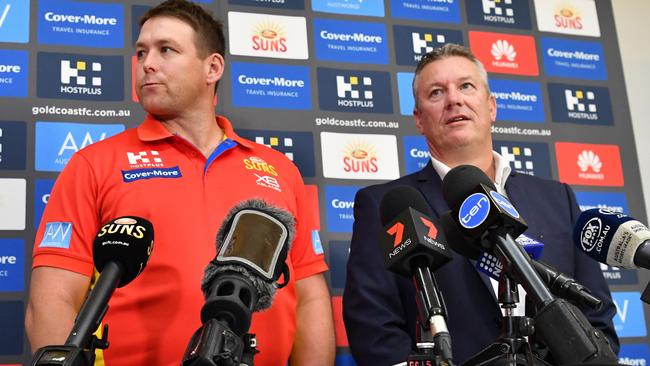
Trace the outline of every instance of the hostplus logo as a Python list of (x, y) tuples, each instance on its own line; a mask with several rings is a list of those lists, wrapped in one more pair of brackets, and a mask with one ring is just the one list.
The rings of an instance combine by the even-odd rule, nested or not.
[(573, 90), (565, 89), (565, 95), (566, 105), (569, 112), (568, 116), (572, 118), (594, 120), (598, 119), (597, 106), (595, 103), (595, 94), (591, 91)]
[(509, 148), (503, 145), (500, 150), (500, 154), (508, 161), (515, 170), (519, 171), (523, 171), (527, 174), (534, 175), (534, 163), (532, 159), (532, 149), (528, 147), (522, 147), (524, 148), (517, 147)]
[(164, 166), (163, 161), (158, 151), (150, 150), (151, 151), (125, 152), (130, 166), (130, 168), (149, 168), (162, 167)]
[(519, 66), (515, 61), (517, 53), (513, 45), (506, 40), (498, 40), (492, 44), (491, 49), (491, 53), (494, 58), (493, 65), (499, 67), (503, 67), (515, 69), (519, 67)]
[[(419, 55), (419, 60), (425, 54), (431, 52), (436, 44), (442, 44), (446, 43), (445, 35), (441, 34), (433, 35), (435, 34), (426, 33), (422, 34), (422, 33), (413, 32), (412, 35), (413, 52)], [(436, 42), (434, 45), (434, 37)]]
[(512, 5), (512, 0), (482, 0), (482, 4), (484, 16), (485, 20), (493, 21), (497, 21), (505, 23), (514, 23), (514, 19), (512, 18), (514, 15), (514, 11)]
[[(80, 91), (85, 94), (97, 95), (101, 94), (102, 79), (101, 75), (102, 69), (101, 63), (95, 62), (86, 63), (85, 61), (81, 61), (61, 60), (61, 83), (65, 85), (61, 87), (61, 93), (78, 94)], [(80, 85), (84, 88), (79, 88)]]
[(24, 290), (24, 262), (25, 244), (23, 239), (0, 239), (0, 292), (18, 292)]
[(368, 77), (348, 76), (336, 75), (337, 96), (341, 99), (338, 100), (338, 105), (344, 107), (360, 107), (371, 108), (374, 106), (373, 101), (372, 78)]
[(49, 53), (39, 52), (38, 57), (38, 77), (37, 96), (43, 98), (57, 98), (91, 100), (116, 101), (123, 99), (123, 73), (124, 61), (122, 56), (93, 56)]
[(301, 175), (311, 177), (315, 176), (315, 170), (314, 143), (313, 134), (309, 132), (254, 130), (238, 130), (238, 134), (243, 137), (281, 152), (291, 160), (297, 166), (300, 171)]

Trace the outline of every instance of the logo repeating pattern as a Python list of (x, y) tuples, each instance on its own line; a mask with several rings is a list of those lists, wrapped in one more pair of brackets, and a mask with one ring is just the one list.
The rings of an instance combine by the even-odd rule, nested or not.
[(548, 84), (549, 97), (553, 121), (594, 125), (612, 125), (614, 122), (609, 90), (605, 87), (587, 86), (580, 86), (552, 83)]
[(386, 72), (341, 70), (325, 68), (317, 68), (318, 82), (320, 86), (319, 97), (319, 104), (321, 109), (327, 110), (353, 112), (380, 113), (392, 113), (393, 110), (390, 89), (390, 75)]
[(482, 0), (480, 1), (467, 1), (466, 6), (468, 21), (471, 24), (493, 26), (518, 29), (531, 29), (531, 24), (528, 0)]

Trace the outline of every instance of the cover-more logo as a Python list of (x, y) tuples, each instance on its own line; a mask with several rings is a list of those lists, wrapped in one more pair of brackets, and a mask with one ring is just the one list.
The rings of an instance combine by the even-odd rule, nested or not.
[(241, 107), (301, 110), (312, 109), (309, 69), (304, 66), (290, 66), (233, 62), (231, 64), (232, 98), (234, 106)]
[(87, 100), (116, 101), (123, 99), (123, 72), (123, 56), (93, 56), (51, 53), (39, 52), (38, 57), (38, 77), (37, 96), (43, 98), (57, 98)]
[(356, 179), (396, 179), (399, 175), (399, 170), (396, 137), (392, 135), (370, 135), (321, 132), (321, 144), (323, 164), (323, 175), (327, 178)]
[(25, 244), (23, 239), (12, 239), (4, 238), (0, 240), (0, 292), (18, 292), (24, 290), (24, 266)]
[(28, 93), (28, 75), (29, 55), (27, 51), (19, 50), (0, 50), (0, 97), (27, 97)]
[(599, 125), (611, 125), (614, 123), (611, 103), (608, 89), (603, 87), (583, 86), (576, 86), (561, 84), (549, 83), (548, 87), (552, 113), (553, 121), (558, 122), (564, 122)]
[(356, 193), (362, 187), (358, 186), (325, 186), (325, 193), (327, 205), (327, 226), (329, 232), (352, 232), (352, 227), (354, 220), (353, 210), (354, 206), (354, 198)]
[(540, 123), (545, 122), (544, 104), (543, 104), (541, 88), (540, 84), (536, 82), (509, 80), (492, 78), (489, 82), (491, 93), (495, 96), (497, 105), (497, 121), (531, 122)]
[(533, 37), (529, 36), (506, 34), (470, 31), (469, 36), (470, 46), (475, 55), (481, 60), (488, 72), (492, 72), (532, 76), (538, 76), (538, 69), (535, 42)]
[(600, 37), (600, 33), (598, 17), (595, 0), (534, 0), (534, 4), (537, 17), (538, 29), (543, 32), (551, 32), (584, 36)]
[(391, 15), (395, 18), (400, 18), (420, 20), (430, 22), (460, 23), (460, 11), (459, 0), (390, 0), (391, 10)]
[(436, 48), (448, 43), (464, 44), (462, 33), (459, 31), (444, 29), (437, 29), (396, 25), (394, 27), (394, 44), (397, 63), (401, 65), (410, 65), (415, 66), (420, 60), (422, 56)]
[(530, 29), (531, 25), (529, 7), (527, 0), (483, 0), (479, 1), (466, 1), (468, 21), (471, 24), (494, 26), (523, 29)]
[(381, 64), (388, 64), (387, 32), (384, 24), (378, 23), (343, 21), (345, 20), (322, 19), (314, 19), (314, 34), (316, 46), (316, 54), (318, 59), (325, 60), (347, 62)]
[(624, 181), (619, 148), (617, 145), (583, 144), (568, 142), (556, 142), (556, 154), (558, 161), (558, 165), (559, 177), (561, 181), (569, 184), (582, 185), (605, 186), (623, 186)]
[(318, 68), (317, 71), (319, 84), (321, 88), (319, 95), (320, 107), (325, 110), (378, 113), (392, 113), (392, 106), (390, 88), (390, 79), (389, 74), (385, 72), (365, 71), (353, 71)]
[(607, 80), (607, 72), (603, 47), (600, 43), (596, 42), (581, 41), (564, 39), (543, 37), (541, 40), (543, 60), (546, 73), (551, 76), (595, 80)]
[(124, 44), (124, 6), (120, 4), (104, 4), (78, 1), (60, 0), (39, 0), (38, 39), (40, 43), (77, 46), (112, 48), (122, 48)]
[(228, 12), (230, 54), (235, 55), (308, 60), (308, 47), (306, 27), (306, 19), (302, 17), (295, 17), (252, 13)]

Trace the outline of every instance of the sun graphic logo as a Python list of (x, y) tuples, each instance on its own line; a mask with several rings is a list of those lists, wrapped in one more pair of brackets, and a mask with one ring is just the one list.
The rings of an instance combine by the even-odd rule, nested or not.
[(566, 6), (557, 10), (554, 15), (554, 23), (556, 27), (566, 29), (571, 29), (580, 30), (583, 28), (582, 19), (576, 8)]
[(498, 40), (492, 44), (491, 53), (495, 59), (495, 60), (500, 61), (504, 56), (508, 61), (512, 62), (516, 58), (517, 54), (512, 44), (505, 40)]
[(587, 172), (591, 168), (592, 172), (599, 173), (602, 167), (602, 163), (598, 155), (593, 152), (594, 151), (588, 150), (583, 150), (578, 156), (577, 164), (582, 172)]
[(252, 39), (252, 48), (257, 51), (268, 51), (284, 53), (288, 51), (286, 33), (280, 25), (274, 22), (268, 21), (261, 21), (254, 26)]
[(378, 170), (377, 154), (374, 146), (362, 141), (356, 140), (346, 146), (343, 155), (344, 172), (362, 173), (376, 173)]

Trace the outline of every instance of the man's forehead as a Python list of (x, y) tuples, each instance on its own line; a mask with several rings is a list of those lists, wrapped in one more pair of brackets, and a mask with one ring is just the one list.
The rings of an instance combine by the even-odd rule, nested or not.
[(161, 39), (166, 39), (170, 41), (189, 35), (194, 36), (194, 30), (190, 24), (176, 17), (165, 15), (159, 15), (149, 19), (142, 25), (138, 39), (138, 43), (144, 38), (143, 34), (149, 37), (153, 37), (157, 42)]
[(425, 66), (422, 73), (426, 74), (431, 78), (442, 81), (443, 80), (476, 80), (480, 79), (479, 67), (470, 60), (466, 58), (458, 56), (450, 56), (432, 62)]

